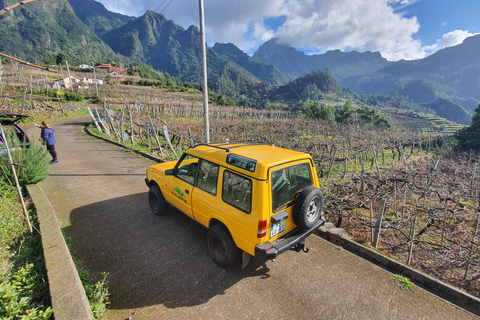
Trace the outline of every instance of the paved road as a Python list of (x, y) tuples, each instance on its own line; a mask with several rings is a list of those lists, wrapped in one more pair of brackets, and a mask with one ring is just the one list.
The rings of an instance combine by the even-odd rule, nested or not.
[[(90, 119), (83, 118), (51, 123), (56, 132), (59, 163), (51, 165), (52, 175), (40, 184), (53, 206), (60, 224), (66, 235), (72, 238), (80, 258), (96, 280), (100, 280), (103, 272), (107, 272), (111, 297), (107, 319), (214, 319), (454, 319), (480, 319), (471, 314), (419, 288), (411, 292), (400, 288), (391, 282), (392, 274), (316, 236), (311, 237), (306, 241), (311, 250), (308, 254), (288, 252), (280, 256), (275, 262), (269, 261), (265, 263), (253, 260), (243, 271), (226, 271), (218, 267), (209, 256), (206, 244), (207, 231), (173, 208), (165, 218), (151, 214), (147, 201), (147, 190), (144, 180), (146, 167), (154, 162), (87, 135), (81, 129)], [(39, 130), (33, 127), (29, 131)]]

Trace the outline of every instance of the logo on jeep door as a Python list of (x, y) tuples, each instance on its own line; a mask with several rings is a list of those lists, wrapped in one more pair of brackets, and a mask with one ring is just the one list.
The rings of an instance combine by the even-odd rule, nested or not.
[(177, 187), (173, 189), (172, 194), (174, 190), (176, 193), (177, 194), (181, 197), (183, 198), (185, 196), (183, 192), (181, 191), (179, 187)]

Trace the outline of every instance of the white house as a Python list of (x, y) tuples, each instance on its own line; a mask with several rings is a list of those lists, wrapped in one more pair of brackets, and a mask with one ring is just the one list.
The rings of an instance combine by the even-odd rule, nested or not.
[(109, 74), (112, 79), (112, 80), (119, 81), (124, 81), (124, 77), (122, 75), (115, 71), (114, 71)]
[(103, 85), (103, 80), (97, 79), (98, 80), (93, 79), (89, 79), (85, 78), (83, 79), (83, 83), (86, 83), (94, 85), (95, 84)]
[(82, 79), (74, 75), (69, 76), (59, 79), (53, 83), (53, 89), (61, 89), (62, 87), (67, 89), (72, 87), (72, 86), (76, 85), (78, 86), (82, 84)]
[(93, 69), (93, 66), (91, 66), (86, 64), (82, 64), (78, 66), (79, 68), (86, 69)]

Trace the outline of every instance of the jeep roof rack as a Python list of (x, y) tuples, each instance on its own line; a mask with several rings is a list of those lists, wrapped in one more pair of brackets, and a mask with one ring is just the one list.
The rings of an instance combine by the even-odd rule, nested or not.
[(207, 146), (223, 150), (230, 153), (231, 149), (232, 149), (257, 145), (269, 145), (266, 143), (253, 141), (251, 140), (240, 140), (236, 141), (226, 141), (210, 143), (206, 143), (198, 144), (191, 148), (195, 148), (201, 146)]

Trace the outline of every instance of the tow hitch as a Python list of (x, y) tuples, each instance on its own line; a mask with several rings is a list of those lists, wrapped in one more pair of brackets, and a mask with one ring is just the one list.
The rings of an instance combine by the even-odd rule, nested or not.
[(305, 243), (303, 242), (296, 244), (291, 250), (293, 250), (297, 252), (304, 251), (302, 252), (307, 253), (309, 252), (309, 248), (305, 248)]

